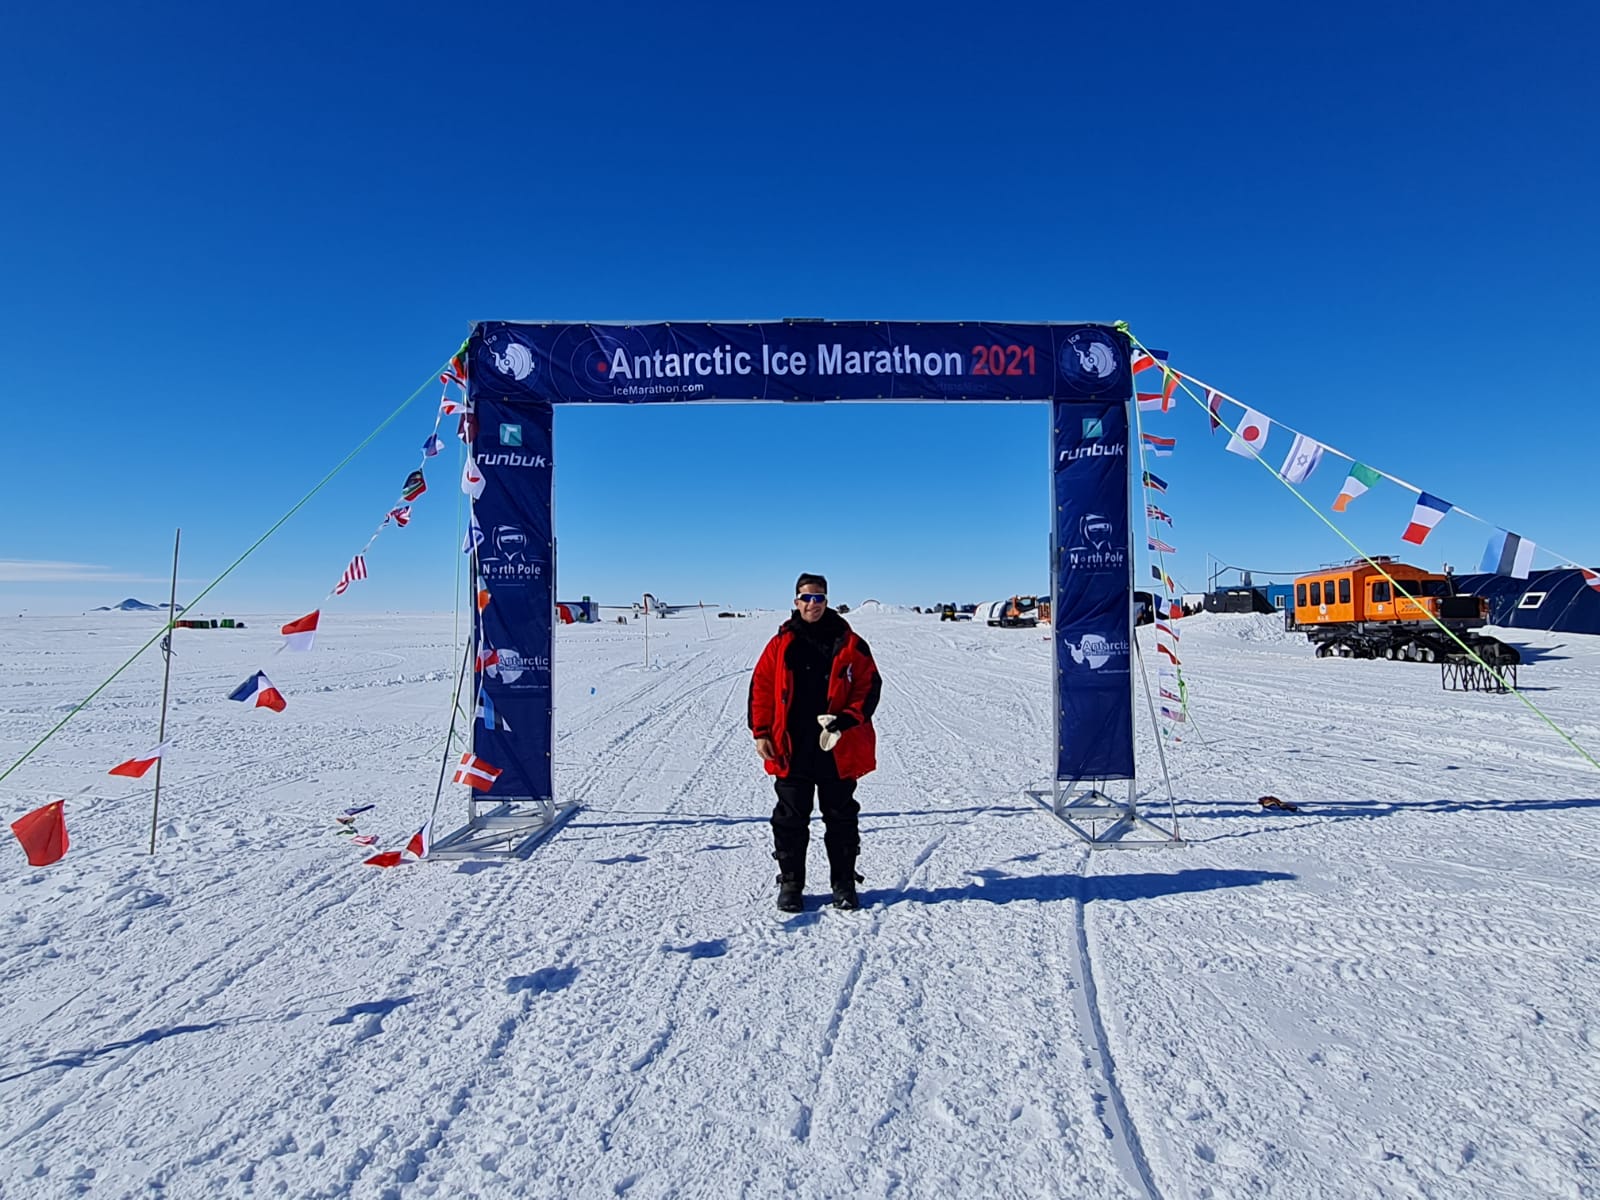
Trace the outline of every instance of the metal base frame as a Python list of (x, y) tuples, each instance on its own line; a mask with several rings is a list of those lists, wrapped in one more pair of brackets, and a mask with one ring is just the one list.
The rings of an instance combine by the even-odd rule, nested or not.
[(1139, 812), (1134, 791), (1134, 781), (1129, 779), (1127, 799), (1119, 802), (1098, 785), (1080, 781), (1063, 786), (1060, 780), (1054, 781), (1050, 790), (1028, 788), (1025, 792), (1092, 849), (1158, 849), (1182, 847), (1188, 844), (1177, 834), (1176, 825), (1166, 827)]
[[(525, 857), (566, 823), (580, 808), (576, 803), (557, 806), (553, 800), (528, 798), (506, 801), (470, 801), (467, 824), (431, 844), (428, 858), (458, 859), (492, 855), (508, 857)], [(483, 811), (479, 811), (480, 805), (488, 805)]]

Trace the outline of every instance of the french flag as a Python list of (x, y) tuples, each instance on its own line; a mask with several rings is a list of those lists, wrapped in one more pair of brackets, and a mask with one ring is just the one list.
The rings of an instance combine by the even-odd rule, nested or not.
[(265, 673), (258, 671), (230, 693), (228, 699), (241, 702), (248, 702), (253, 699), (256, 707), (266, 707), (276, 712), (285, 711), (286, 705), (284, 697), (271, 683)]
[(1449, 503), (1427, 493), (1421, 492), (1409, 524), (1401, 539), (1416, 545), (1422, 545), (1426, 538), (1453, 506)]
[(318, 627), (320, 609), (307, 615), (283, 625), (280, 631), (285, 640), (283, 649), (298, 652), (311, 651)]
[(144, 755), (130, 759), (110, 769), (107, 774), (141, 779), (163, 755), (164, 750), (172, 744), (172, 739), (167, 739)]

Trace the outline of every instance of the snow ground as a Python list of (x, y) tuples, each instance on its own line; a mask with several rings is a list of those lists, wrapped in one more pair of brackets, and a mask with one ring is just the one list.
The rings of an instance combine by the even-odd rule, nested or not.
[[(154, 742), (161, 662), (142, 659), (6, 782), (7, 819), (63, 794), (74, 846), (63, 864), (32, 870), (12, 843), (0, 869), (0, 1196), (223, 1197), (619, 1196), (1566, 1197), (1600, 1195), (1600, 947), (1590, 915), (1600, 878), (1600, 777), (1514, 698), (1441, 692), (1436, 668), (1384, 661), (1321, 660), (1269, 618), (1204, 616), (1181, 624), (1196, 725), (1169, 754), (1186, 849), (1088, 853), (1022, 792), (1049, 777), (1051, 703), (1047, 636), (889, 611), (851, 614), (884, 668), (879, 771), (862, 783), (865, 911), (818, 911), (826, 876), (817, 829), (810, 911), (790, 919), (773, 911), (767, 787), (743, 724), (748, 670), (779, 618), (652, 620), (649, 670), (638, 623), (559, 630), (558, 786), (579, 814), (528, 860), (441, 862), (375, 872), (331, 821), (346, 804), (376, 803), (368, 828), (396, 847), (431, 807), (456, 663), (451, 617), (330, 618), (313, 655), (273, 657), (275, 619), (238, 631), (181, 631), (157, 856), (148, 858), (150, 788), (103, 771)], [(8, 764), (153, 631), (149, 613), (0, 622), (0, 754)], [(1600, 638), (1524, 634), (1528, 694), (1593, 752), (1600, 747)], [(283, 715), (226, 702), (225, 692), (261, 665), (290, 699)], [(1263, 814), (1254, 801), (1267, 792), (1303, 806), (1298, 814)], [(1158, 785), (1154, 742), (1143, 730), (1140, 768)], [(460, 789), (448, 788), (439, 825), (453, 825)]]

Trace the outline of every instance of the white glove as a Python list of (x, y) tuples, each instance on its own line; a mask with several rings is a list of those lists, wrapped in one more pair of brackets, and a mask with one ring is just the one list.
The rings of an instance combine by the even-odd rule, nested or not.
[(826, 752), (832, 750), (841, 737), (841, 731), (836, 728), (836, 717), (829, 714), (819, 715), (817, 719), (821, 728), (819, 739), (819, 747)]

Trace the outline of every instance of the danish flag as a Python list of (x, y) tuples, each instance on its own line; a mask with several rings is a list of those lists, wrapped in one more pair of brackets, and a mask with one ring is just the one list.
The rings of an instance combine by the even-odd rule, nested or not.
[(467, 786), (473, 789), (486, 791), (491, 789), (502, 771), (467, 751), (460, 758), (461, 765), (453, 777), (453, 782)]

